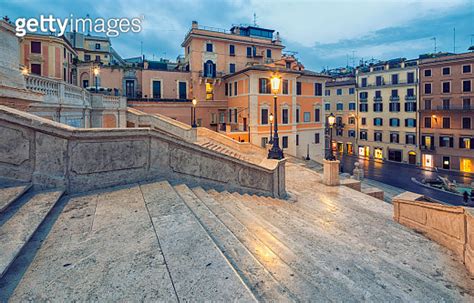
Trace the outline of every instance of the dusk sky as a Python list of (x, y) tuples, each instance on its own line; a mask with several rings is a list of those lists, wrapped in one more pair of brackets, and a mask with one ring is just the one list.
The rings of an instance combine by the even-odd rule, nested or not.
[(85, 17), (88, 13), (91, 18), (139, 17), (144, 16), (142, 32), (137, 34), (128, 33), (112, 39), (112, 46), (125, 58), (140, 55), (140, 45), (142, 40), (144, 53), (149, 59), (163, 57), (173, 60), (184, 52), (180, 45), (193, 20), (198, 21), (200, 25), (229, 29), (232, 24), (253, 23), (253, 13), (257, 16), (256, 22), (259, 26), (279, 31), (287, 51), (297, 51), (297, 56), (308, 69), (319, 71), (326, 67), (332, 68), (346, 65), (373, 58), (382, 60), (399, 57), (416, 58), (420, 53), (434, 52), (434, 42), (431, 38), (436, 37), (438, 51), (454, 52), (453, 29), (456, 28), (456, 52), (465, 52), (474, 38), (474, 0), (419, 1), (411, 0), (384, 1), (380, 0), (351, 1), (347, 0), (321, 1), (295, 0), (207, 1), (175, 0), (171, 1), (115, 0), (90, 0), (78, 2), (66, 1), (12, 1), (0, 0), (0, 15), (7, 15), (14, 20), (19, 17), (37, 17), (41, 14), (47, 15), (52, 14), (56, 17)]

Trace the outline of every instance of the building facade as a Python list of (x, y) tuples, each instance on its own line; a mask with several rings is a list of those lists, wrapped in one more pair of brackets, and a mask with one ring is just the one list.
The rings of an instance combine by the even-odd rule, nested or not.
[(351, 155), (356, 154), (357, 122), (356, 82), (354, 74), (350, 74), (346, 75), (340, 75), (336, 76), (325, 84), (326, 85), (324, 97), (324, 111), (326, 119), (331, 113), (336, 117), (336, 124), (333, 129), (333, 141), (331, 144), (331, 148), (339, 153), (343, 153)]
[(473, 89), (474, 81), (474, 52), (460, 54), (448, 54), (434, 58), (422, 59), (419, 65), (421, 82), (420, 87), (421, 95), (420, 118), (420, 143), (422, 155), (422, 166), (429, 168), (433, 167), (450, 170), (473, 173), (474, 169), (474, 93)]
[(368, 65), (359, 66), (356, 71), (358, 112), (357, 117), (358, 130), (357, 139), (357, 152), (360, 157), (392, 161), (417, 165), (421, 163), (418, 149), (417, 118), (418, 75), (417, 60), (407, 60), (401, 58)]

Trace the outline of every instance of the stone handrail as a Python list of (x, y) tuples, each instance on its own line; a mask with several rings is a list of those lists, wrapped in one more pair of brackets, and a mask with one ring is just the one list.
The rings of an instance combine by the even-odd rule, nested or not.
[(453, 251), (460, 259), (464, 263), (470, 274), (474, 276), (474, 210), (470, 208), (451, 206), (431, 202), (422, 195), (409, 192), (405, 192), (393, 198), (392, 200), (394, 208), (394, 220), (401, 224), (413, 229), (421, 232), (426, 236)]
[(194, 184), (198, 184), (230, 190), (242, 190), (279, 197), (285, 196), (285, 177), (284, 161), (269, 160), (266, 167), (244, 162), (229, 156), (214, 152), (161, 131), (149, 128), (82, 129), (72, 127), (4, 106), (0, 106), (0, 177), (9, 178), (30, 182), (39, 187), (62, 187), (69, 193), (80, 192), (152, 179), (164, 179)]
[(197, 134), (196, 129), (187, 124), (178, 121), (160, 114), (148, 114), (133, 108), (127, 107), (127, 121), (131, 122), (137, 127), (145, 126), (146, 127), (150, 127), (171, 133), (171, 134), (189, 142), (195, 142), (197, 138)]
[(238, 151), (245, 154), (252, 154), (258, 157), (266, 158), (268, 152), (263, 148), (257, 146), (247, 142), (239, 142), (227, 136), (217, 132), (208, 129), (203, 127), (199, 127), (197, 133), (199, 137), (206, 137), (211, 139), (234, 150)]

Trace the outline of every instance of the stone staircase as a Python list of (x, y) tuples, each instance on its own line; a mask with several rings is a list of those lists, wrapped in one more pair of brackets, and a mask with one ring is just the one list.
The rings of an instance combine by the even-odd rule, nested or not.
[(38, 191), (32, 190), (30, 184), (9, 184), (6, 182), (1, 182), (0, 193), (0, 270), (0, 278), (2, 278), (21, 251), (42, 223), (64, 192), (60, 190), (48, 191)]
[(461, 265), (454, 261), (448, 251), (418, 234), (397, 224), (391, 218), (391, 206), (371, 197), (344, 187), (307, 186), (315, 177), (312, 172), (291, 164), (288, 170), (289, 175), (298, 174), (300, 178), (289, 183), (298, 201), (293, 203), (279, 199), (210, 189), (160, 181), (113, 188), (107, 191), (67, 197), (68, 203), (33, 260), (21, 273), (10, 273), (11, 280), (0, 279), (0, 294), (5, 289), (12, 289), (0, 301), (9, 299), (13, 302), (26, 300), (131, 301), (267, 301), (276, 302), (311, 301), (447, 301), (466, 302), (474, 300), (474, 281), (469, 279)]
[(254, 159), (247, 155), (243, 154), (228, 147), (220, 144), (217, 142), (210, 140), (201, 140), (196, 143), (203, 147), (219, 153), (220, 153), (248, 162), (254, 162)]

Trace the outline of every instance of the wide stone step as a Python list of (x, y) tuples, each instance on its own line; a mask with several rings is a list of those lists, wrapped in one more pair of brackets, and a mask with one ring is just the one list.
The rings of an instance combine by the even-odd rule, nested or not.
[[(201, 188), (195, 188), (191, 191), (185, 186), (174, 187), (186, 203), (198, 217), (201, 223), (207, 230), (216, 243), (227, 258), (241, 276), (243, 280), (249, 287), (256, 296), (259, 301), (280, 302), (284, 302), (293, 301), (290, 299), (291, 293), (277, 281), (267, 269), (252, 254), (239, 240), (225, 224), (222, 219), (229, 217), (229, 214), (224, 210)], [(216, 210), (217, 214), (213, 213), (212, 209)]]
[(184, 202), (168, 182), (155, 182), (157, 183), (144, 184), (140, 186), (160, 243), (163, 254), (179, 300), (184, 302), (189, 301), (255, 301), (255, 298), (228, 261)]
[(10, 187), (0, 188), (0, 213), (4, 210), (12, 203), (24, 194), (31, 186), (32, 185), (26, 185), (14, 186)]
[(63, 193), (63, 191), (43, 191), (31, 195), (26, 203), (21, 206), (16, 212), (16, 213), (0, 226), (0, 278), (4, 275), (8, 268), (15, 259), (23, 247), (29, 240), (34, 233), (53, 207), (57, 202)]
[[(313, 262), (307, 258), (306, 253), (302, 253), (295, 250), (291, 242), (283, 242), (278, 235), (280, 232), (274, 227), (271, 231), (267, 225), (263, 224), (262, 219), (257, 217), (246, 209), (237, 199), (230, 194), (226, 192), (219, 193), (213, 190), (207, 191), (219, 204), (222, 207), (232, 215), (238, 223), (232, 228), (226, 221), (226, 224), (257, 258), (261, 256), (262, 262), (282, 284), (286, 287), (301, 301), (314, 301), (316, 297), (319, 301), (354, 301), (357, 299), (351, 291), (351, 285), (342, 283), (321, 270), (315, 265), (319, 262)], [(241, 235), (244, 229), (246, 233)], [(328, 279), (332, 280), (328, 284)], [(359, 297), (363, 297), (363, 293)]]
[[(284, 239), (295, 241), (295, 249), (307, 250), (304, 245), (311, 243), (315, 248), (306, 254), (316, 260), (324, 260), (328, 270), (336, 268), (340, 268), (345, 277), (360, 288), (365, 286), (372, 299), (384, 298), (402, 298), (409, 300), (426, 298), (432, 300), (447, 300), (452, 299), (448, 289), (441, 283), (435, 284), (432, 276), (418, 273), (418, 270), (413, 270), (407, 265), (414, 262), (410, 260), (391, 256), (365, 242), (363, 235), (357, 234), (350, 235), (338, 229), (342, 223), (328, 229), (328, 223), (319, 218), (307, 216), (303, 218), (300, 213), (293, 210), (300, 205), (291, 205), (287, 207), (282, 203), (277, 204), (267, 198), (244, 196), (248, 208), (257, 215), (259, 219), (268, 221), (283, 232), (280, 236)], [(421, 286), (414, 289), (412, 285)], [(416, 253), (411, 257), (416, 258)]]

